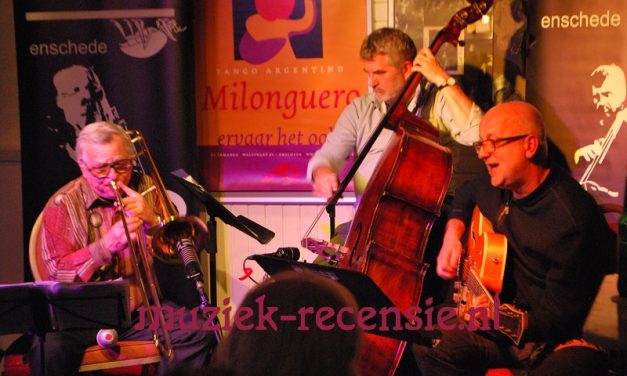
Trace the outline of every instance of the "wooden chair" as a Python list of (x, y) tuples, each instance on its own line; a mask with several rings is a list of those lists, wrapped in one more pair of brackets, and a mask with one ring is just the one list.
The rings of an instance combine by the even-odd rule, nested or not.
[(161, 356), (153, 341), (120, 341), (112, 348), (103, 348), (98, 345), (89, 346), (85, 351), (79, 372), (89, 372), (101, 370), (111, 370), (105, 374), (121, 374), (126, 375), (139, 374), (144, 375), (153, 374), (156, 368), (156, 364), (160, 362)]
[[(89, 347), (85, 350), (81, 365), (79, 372), (90, 372), (102, 370), (107, 370), (104, 374), (132, 375), (139, 374), (144, 375), (155, 374), (156, 364), (160, 362), (161, 356), (153, 341), (119, 341), (113, 348), (106, 348), (95, 345)], [(39, 233), (42, 221), (42, 214), (40, 214), (37, 219), (31, 231), (29, 242), (29, 261), (34, 280), (36, 281), (47, 280), (48, 276), (39, 253), (40, 248), (39, 239)]]

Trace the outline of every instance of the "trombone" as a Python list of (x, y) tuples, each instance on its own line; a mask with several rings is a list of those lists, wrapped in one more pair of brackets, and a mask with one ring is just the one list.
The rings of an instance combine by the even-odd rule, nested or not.
[[(149, 324), (153, 331), (153, 340), (160, 353), (170, 361), (174, 360), (174, 355), (171, 341), (160, 302), (157, 281), (154, 275), (152, 267), (148, 258), (146, 243), (146, 235), (141, 228), (137, 230), (137, 242), (133, 242), (126, 220), (119, 187), (115, 181), (110, 182), (115, 192), (117, 205), (123, 225), (130, 250), (132, 264), (135, 278), (139, 287), (142, 303), (147, 306), (146, 312)], [(157, 312), (159, 325), (162, 329), (164, 341), (160, 342), (154, 316)], [(152, 303), (156, 309), (155, 312), (148, 306)]]
[[(154, 257), (165, 263), (172, 264), (183, 262), (189, 279), (193, 280), (201, 297), (201, 305), (203, 309), (208, 303), (202, 284), (202, 274), (200, 270), (192, 270), (187, 267), (197, 260), (197, 252), (204, 248), (208, 235), (206, 224), (200, 218), (193, 216), (181, 217), (168, 195), (142, 134), (136, 130), (126, 130), (135, 149), (136, 170), (140, 173), (149, 186), (145, 192), (154, 190), (154, 211), (158, 215), (159, 223), (148, 230), (147, 235), (142, 226), (136, 231), (136, 241), (133, 241), (124, 213), (124, 207), (120, 188), (115, 181), (110, 182), (116, 194), (116, 201), (130, 250), (134, 273), (143, 303), (146, 307), (147, 319), (153, 331), (153, 338), (155, 345), (168, 360), (172, 361), (174, 357), (171, 340), (166, 324), (160, 301), (160, 293), (150, 256)], [(159, 339), (157, 327), (162, 327), (163, 343)], [(217, 329), (216, 336), (219, 342), (222, 337), (221, 329)], [(152, 238), (151, 246), (147, 241)], [(151, 303), (155, 310), (150, 308)]]

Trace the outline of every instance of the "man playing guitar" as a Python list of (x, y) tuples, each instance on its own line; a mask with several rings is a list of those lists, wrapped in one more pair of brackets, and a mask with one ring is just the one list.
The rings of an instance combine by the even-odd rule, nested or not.
[(475, 206), (494, 227), (494, 231), (505, 236), (507, 253), (499, 301), (521, 314), (521, 331), (516, 340), (498, 331), (472, 331), (466, 326), (454, 326), (460, 329), (443, 331), (441, 341), (433, 349), (414, 345), (414, 355), (423, 375), (483, 374), (488, 368), (505, 367), (525, 368), (531, 374), (546, 375), (559, 370), (559, 374), (599, 374), (604, 358), (601, 353), (585, 346), (574, 346), (558, 351), (553, 351), (559, 344), (581, 337), (583, 324), (597, 292), (616, 239), (593, 198), (565, 171), (549, 165), (546, 134), (539, 112), (530, 104), (522, 102), (510, 102), (493, 107), (480, 122), (480, 139), (474, 146), (488, 173), (464, 185), (457, 191), (437, 262), (436, 273), (445, 280), (457, 277), (466, 232)]

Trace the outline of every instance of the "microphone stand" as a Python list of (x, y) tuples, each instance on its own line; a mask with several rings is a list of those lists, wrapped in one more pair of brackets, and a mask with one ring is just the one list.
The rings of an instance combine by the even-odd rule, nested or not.
[(266, 244), (271, 241), (275, 234), (270, 230), (243, 216), (236, 216), (217, 200), (202, 186), (190, 175), (182, 169), (179, 169), (171, 172), (180, 183), (205, 205), (209, 219), (207, 225), (210, 237), (208, 247), (210, 266), (210, 294), (212, 303), (216, 305), (217, 299), (216, 264), (217, 244), (217, 223), (216, 218), (219, 218), (226, 224), (234, 227), (253, 238), (262, 244)]
[[(200, 301), (199, 310), (201, 314), (204, 314), (205, 308), (211, 304), (206, 294), (204, 287), (204, 281), (202, 271), (198, 270), (198, 273), (192, 276), (188, 277), (194, 283), (196, 291), (198, 292)], [(213, 319), (212, 324), (215, 328), (214, 332), (216, 339), (217, 343), (221, 343), (223, 338), (223, 334), (222, 327), (216, 314)], [(215, 267), (213, 267), (211, 273), (212, 277), (215, 272)]]
[(213, 215), (209, 214), (209, 219), (207, 222), (207, 226), (209, 234), (209, 240), (207, 249), (209, 260), (209, 273), (211, 277), (210, 284), (210, 290), (211, 302), (217, 306), (217, 287), (216, 268), (217, 260), (216, 262), (217, 248), (217, 221)]
[[(186, 275), (189, 280), (193, 282), (200, 299), (200, 304), (199, 308), (202, 314), (205, 315), (205, 308), (211, 305), (204, 289), (204, 277), (197, 254), (197, 247), (193, 240), (182, 236), (182, 237), (177, 240), (176, 245), (179, 256), (183, 262)], [(215, 328), (214, 332), (218, 343), (222, 341), (223, 335), (220, 323), (216, 316), (214, 314), (212, 322)]]

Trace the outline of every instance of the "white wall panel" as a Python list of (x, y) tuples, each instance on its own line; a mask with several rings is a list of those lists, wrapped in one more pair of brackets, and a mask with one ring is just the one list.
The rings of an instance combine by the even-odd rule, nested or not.
[[(312, 262), (315, 257), (313, 253), (300, 247), (300, 242), (303, 236), (314, 220), (319, 211), (323, 209), (322, 205), (274, 204), (229, 204), (225, 206), (236, 216), (241, 215), (269, 229), (275, 233), (275, 237), (267, 244), (262, 244), (246, 234), (231, 226), (226, 226), (218, 219), (218, 245), (217, 266), (218, 302), (222, 307), (225, 298), (230, 298), (230, 306), (234, 309), (240, 304), (246, 293), (254, 284), (250, 279), (240, 280), (245, 274), (243, 267), (244, 260), (251, 255), (276, 252), (279, 247), (298, 247), (300, 251), (300, 261)], [(314, 227), (309, 236), (329, 240), (329, 215), (325, 212)], [(336, 224), (345, 222), (352, 218), (353, 208), (351, 204), (337, 205), (336, 212)], [(245, 265), (253, 270), (252, 277), (258, 281), (263, 280), (265, 274), (255, 261), (248, 260)], [(203, 257), (207, 271), (209, 267), (207, 257)], [(208, 276), (207, 287), (210, 280)]]

